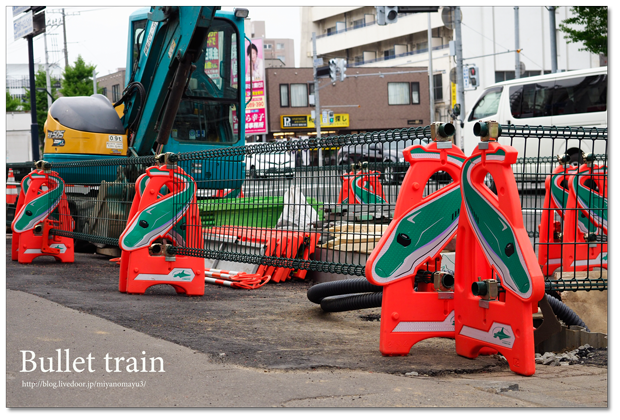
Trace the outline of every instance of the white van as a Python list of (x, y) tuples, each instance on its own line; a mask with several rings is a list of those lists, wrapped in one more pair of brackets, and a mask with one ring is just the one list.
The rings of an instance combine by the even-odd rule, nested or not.
[[(607, 128), (607, 66), (589, 69), (572, 71), (518, 79), (497, 83), (485, 89), (466, 118), (464, 129), (464, 153), (469, 156), (480, 140), (473, 135), (473, 125), (479, 121), (496, 121), (503, 125), (524, 125), (550, 127), (588, 127)], [(511, 144), (519, 151), (519, 157), (543, 157), (569, 154), (574, 164), (582, 152), (602, 154), (606, 153), (604, 141), (569, 140), (568, 145), (561, 135), (555, 141), (547, 138), (541, 140), (539, 145), (537, 137), (533, 136), (527, 140), (500, 136), (500, 143)]]

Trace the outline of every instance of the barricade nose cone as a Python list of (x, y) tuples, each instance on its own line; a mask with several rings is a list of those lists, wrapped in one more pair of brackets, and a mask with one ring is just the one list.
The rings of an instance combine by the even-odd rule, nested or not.
[(445, 123), (447, 124), (442, 124), (439, 128), (439, 134), (443, 137), (450, 137), (454, 135), (455, 133), (455, 129), (454, 125), (450, 123)]
[(478, 122), (474, 124), (473, 128), (473, 132), (475, 136), (481, 136), (481, 129), (482, 131), (481, 123)]
[(471, 287), (472, 293), (473, 295), (478, 296), (482, 296), (486, 295), (487, 291), (487, 286), (485, 282), (474, 282)]

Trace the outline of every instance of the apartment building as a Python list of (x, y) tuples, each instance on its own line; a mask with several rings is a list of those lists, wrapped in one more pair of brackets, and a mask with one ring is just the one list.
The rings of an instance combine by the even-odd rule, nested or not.
[(121, 96), (125, 86), (125, 68), (118, 68), (116, 72), (97, 78), (98, 87), (102, 89), (102, 94), (108, 98), (112, 104), (119, 100)]
[(246, 33), (250, 39), (255, 39), (259, 38), (263, 39), (264, 51), (263, 49), (265, 68), (295, 67), (295, 58), (294, 43), (293, 39), (279, 38), (270, 38), (266, 37), (265, 26), (265, 21), (252, 21), (246, 21)]
[[(450, 55), (450, 42), (455, 38), (448, 8), (441, 8), (435, 13), (399, 14), (397, 23), (381, 26), (376, 24), (376, 11), (374, 6), (361, 7), (302, 7), (300, 62), (302, 67), (312, 67), (312, 33), (315, 33), (317, 55), (325, 60), (332, 58), (346, 58), (349, 69), (376, 67), (429, 67), (428, 31), (430, 26), (433, 79), (435, 86), (435, 113), (433, 120), (447, 120), (455, 98), (455, 89), (450, 78), (450, 71), (456, 67), (456, 58)], [(487, 7), (461, 7), (462, 23), (461, 28), (464, 64), (478, 65), (482, 85), (478, 89), (465, 91), (465, 113), (470, 109), (486, 86), (515, 77), (515, 8), (511, 6), (491, 6)], [(549, 11), (545, 6), (518, 7), (520, 61), (523, 76), (532, 76), (551, 72)], [(559, 29), (559, 23), (571, 16), (570, 7), (557, 7), (555, 11), (558, 71), (574, 70), (605, 65), (599, 56), (578, 50), (584, 45), (575, 43), (567, 43)]]
[[(392, 68), (374, 67), (347, 69), (345, 80), (333, 82), (328, 78), (320, 79), (319, 94), (321, 111), (328, 113), (328, 122), (320, 124), (322, 135), (339, 135), (390, 129), (415, 127), (427, 125), (430, 117), (427, 68), (410, 68), (411, 72), (404, 73)], [(312, 115), (316, 111), (314, 94), (313, 69), (309, 68), (272, 68), (266, 70), (268, 111), (268, 140), (283, 138), (310, 136), (316, 136), (316, 127)]]

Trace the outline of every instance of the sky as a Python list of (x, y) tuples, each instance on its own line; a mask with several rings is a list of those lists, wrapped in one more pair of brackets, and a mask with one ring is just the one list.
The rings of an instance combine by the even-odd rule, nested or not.
[[(129, 15), (142, 6), (138, 2), (132, 2), (138, 6), (127, 7), (79, 6), (65, 7), (68, 59), (71, 66), (80, 54), (86, 63), (96, 65), (97, 76), (102, 76), (116, 72), (118, 68), (126, 67), (126, 50)], [(300, 30), (300, 8), (279, 6), (269, 7), (241, 6), (248, 8), (250, 20), (265, 21), (266, 36), (272, 38), (293, 38), (297, 65), (299, 64)], [(49, 63), (56, 63), (63, 69), (65, 60), (62, 52), (64, 40), (61, 25), (48, 25), (55, 22), (61, 22), (61, 6), (47, 6), (46, 10), (48, 57)], [(28, 64), (28, 48), (26, 39), (13, 40), (13, 23), (12, 8), (4, 8), (6, 25), (5, 44), (5, 58), (7, 64)], [(34, 62), (45, 64), (44, 35), (39, 35), (34, 40)], [(223, 10), (233, 11), (234, 7), (222, 6)]]

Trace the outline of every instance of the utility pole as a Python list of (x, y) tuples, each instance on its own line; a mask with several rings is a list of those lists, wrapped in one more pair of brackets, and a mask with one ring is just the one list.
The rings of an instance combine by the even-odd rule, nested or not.
[[(49, 71), (49, 63), (48, 56), (47, 39), (46, 32), (43, 33), (44, 37), (45, 55), (45, 61), (46, 81), (46, 85), (47, 91), (51, 93), (51, 85)], [(52, 104), (52, 100), (50, 96), (46, 94), (48, 106), (48, 110), (50, 108)]]
[(552, 6), (548, 8), (549, 12), (550, 31), (551, 55), (551, 73), (557, 73), (557, 47), (556, 34), (555, 11), (555, 7)]
[[(312, 33), (313, 55), (314, 81), (315, 111), (315, 124), (317, 135), (318, 140), (321, 136), (321, 122), (322, 118), (321, 113), (319, 95), (319, 82), (316, 76), (317, 61), (316, 42), (316, 36), (315, 32)], [(318, 149), (318, 154), (319, 166), (322, 167), (323, 166), (322, 151), (321, 146)]]
[(93, 94), (97, 94), (97, 82), (95, 69), (93, 69)]
[(519, 46), (519, 45), (519, 6), (514, 7), (514, 14), (515, 36), (515, 78), (518, 79), (521, 77), (520, 70)]
[(431, 13), (428, 13), (428, 40), (429, 62), (429, 74), (430, 106), (430, 119), (429, 123), (433, 123), (434, 119), (435, 112), (434, 97), (434, 79), (433, 74), (432, 41)]
[(34, 58), (33, 37), (32, 33), (25, 38), (27, 38), (29, 61), (30, 89), (31, 113), (31, 133), (32, 155), (33, 159), (35, 162), (39, 160), (39, 141), (37, 117), (36, 106), (36, 90), (34, 66)]
[(65, 10), (63, 7), (62, 12), (62, 21), (63, 29), (64, 47), (65, 65), (65, 69), (69, 66), (68, 59), (67, 38), (66, 33), (65, 14)]
[(462, 138), (463, 116), (465, 112), (464, 85), (463, 62), (462, 40), (461, 31), (461, 14), (460, 7), (453, 7), (455, 27), (455, 36), (457, 64), (456, 76), (457, 82), (457, 102), (460, 106), (460, 114), (458, 118), (461, 122), (460, 127), (461, 125), (460, 135), (456, 137), (457, 146), (462, 150), (463, 149)]

